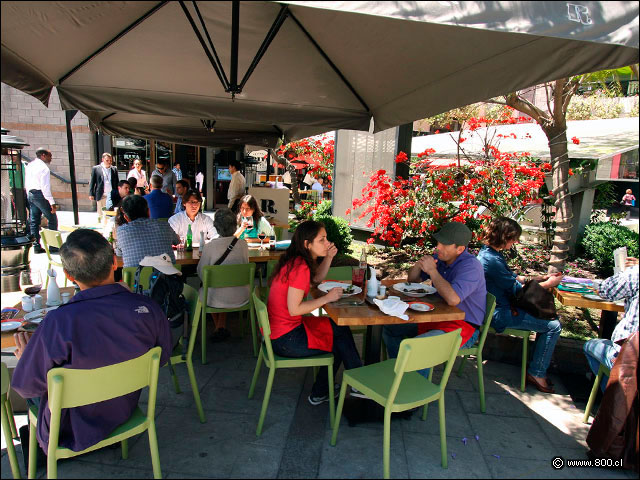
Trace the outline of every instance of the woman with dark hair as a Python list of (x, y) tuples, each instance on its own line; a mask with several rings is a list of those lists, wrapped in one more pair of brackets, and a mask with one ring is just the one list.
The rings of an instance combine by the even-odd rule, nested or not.
[[(338, 300), (342, 294), (342, 288), (333, 288), (325, 295), (317, 299), (306, 300), (312, 282), (316, 284), (321, 282), (326, 276), (332, 261), (337, 252), (335, 245), (327, 240), (324, 224), (313, 221), (305, 221), (298, 226), (293, 236), (291, 244), (279, 261), (269, 281), (270, 287), (268, 302), (268, 309), (271, 332), (271, 340), (274, 352), (279, 356), (296, 358), (332, 352), (334, 356), (334, 375), (344, 361), (345, 370), (362, 366), (351, 331), (348, 327), (338, 326), (328, 317), (306, 316), (311, 312), (330, 302)], [(328, 372), (322, 367), (317, 377), (308, 400), (314, 406), (329, 400)], [(318, 257), (324, 257), (322, 261), (318, 265)]]
[(268, 220), (264, 216), (255, 198), (251, 195), (246, 195), (240, 199), (239, 212), (237, 216), (237, 220), (238, 228), (234, 235), (237, 238), (246, 240), (249, 243), (259, 242), (258, 236), (261, 232), (269, 236), (274, 235), (274, 231)]
[(519, 308), (511, 307), (510, 300), (526, 281), (534, 279), (539, 281), (543, 288), (553, 288), (561, 282), (563, 274), (546, 275), (534, 277), (518, 276), (510, 270), (501, 251), (510, 249), (519, 239), (522, 229), (515, 220), (505, 217), (496, 217), (485, 227), (481, 239), (484, 244), (477, 257), (484, 269), (487, 291), (496, 297), (496, 307), (491, 326), (499, 333), (508, 328), (535, 331), (536, 337), (533, 357), (528, 369), (527, 381), (540, 391), (546, 393), (554, 393), (553, 385), (547, 380), (546, 375), (554, 349), (562, 328), (558, 320), (539, 319)]

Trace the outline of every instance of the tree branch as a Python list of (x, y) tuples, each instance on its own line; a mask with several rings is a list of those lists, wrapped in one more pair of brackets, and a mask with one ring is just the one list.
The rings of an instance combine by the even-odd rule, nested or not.
[(523, 113), (528, 115), (535, 119), (537, 123), (542, 124), (548, 122), (548, 116), (540, 109), (525, 99), (521, 97), (516, 93), (511, 93), (505, 97), (506, 99), (507, 105), (518, 110)]

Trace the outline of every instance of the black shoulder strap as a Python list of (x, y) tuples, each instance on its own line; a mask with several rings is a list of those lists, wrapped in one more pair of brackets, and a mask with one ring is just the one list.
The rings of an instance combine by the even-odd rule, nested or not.
[(140, 281), (139, 283), (140, 277), (141, 272), (143, 268), (143, 267), (139, 265), (136, 270), (135, 273), (134, 277), (133, 292), (136, 293), (142, 293), (142, 289), (140, 286)]
[(234, 247), (238, 240), (238, 238), (234, 238), (229, 245), (223, 254), (214, 264), (214, 265), (218, 265), (222, 264)]

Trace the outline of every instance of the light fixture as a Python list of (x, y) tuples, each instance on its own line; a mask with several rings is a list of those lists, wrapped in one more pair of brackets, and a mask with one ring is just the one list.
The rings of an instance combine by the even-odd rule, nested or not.
[(214, 124), (215, 126), (216, 121), (214, 120), (209, 120), (201, 119), (201, 121), (203, 125), (210, 133), (214, 133), (215, 131)]

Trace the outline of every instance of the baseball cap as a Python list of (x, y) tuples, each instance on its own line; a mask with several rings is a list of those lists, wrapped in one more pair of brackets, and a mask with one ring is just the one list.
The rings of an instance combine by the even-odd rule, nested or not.
[(144, 266), (149, 266), (154, 267), (161, 272), (168, 275), (182, 275), (181, 271), (175, 268), (168, 254), (163, 254), (156, 256), (146, 256), (140, 261), (139, 265)]
[(433, 237), (439, 242), (444, 245), (454, 244), (458, 246), (463, 246), (467, 247), (472, 237), (472, 233), (466, 225), (458, 222), (449, 222), (442, 227), (441, 230), (434, 234)]

